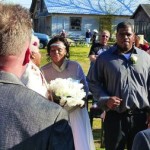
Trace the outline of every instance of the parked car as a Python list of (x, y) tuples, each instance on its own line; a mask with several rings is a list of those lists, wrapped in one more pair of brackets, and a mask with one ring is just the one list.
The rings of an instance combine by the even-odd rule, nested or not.
[(34, 35), (37, 36), (40, 41), (40, 47), (39, 48), (41, 49), (46, 47), (50, 39), (48, 35), (46, 34), (34, 32)]

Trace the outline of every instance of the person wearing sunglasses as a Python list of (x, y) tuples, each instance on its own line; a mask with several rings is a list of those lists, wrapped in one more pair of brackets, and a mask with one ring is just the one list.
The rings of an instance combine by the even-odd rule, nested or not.
[[(100, 34), (99, 43), (94, 43), (91, 47), (89, 54), (89, 56), (88, 56), (90, 60), (90, 65), (89, 70), (87, 74), (87, 79), (90, 78), (90, 75), (94, 64), (98, 56), (103, 52), (110, 48), (110, 45), (109, 47), (108, 43), (110, 36), (110, 32), (107, 30), (102, 30), (102, 32)], [(96, 101), (95, 99), (94, 101)]]
[(103, 30), (100, 35), (100, 38), (99, 43), (94, 43), (91, 47), (89, 54), (89, 58), (91, 62), (91, 66), (93, 63), (94, 61), (95, 63), (97, 56), (98, 58), (98, 54), (99, 55), (103, 52), (107, 50), (110, 46), (109, 47), (108, 43), (110, 36), (110, 32), (107, 30)]

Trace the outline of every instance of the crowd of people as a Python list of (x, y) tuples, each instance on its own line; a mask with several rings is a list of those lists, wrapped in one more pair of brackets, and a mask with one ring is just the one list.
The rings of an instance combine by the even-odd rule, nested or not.
[[(54, 37), (50, 40), (47, 46), (47, 51), (48, 63), (40, 68), (41, 56), (39, 49), (39, 41), (37, 37), (32, 34), (32, 24), (29, 11), (19, 5), (9, 4), (0, 4), (0, 56), (0, 112), (1, 116), (0, 131), (0, 149), (5, 150), (9, 149), (16, 150), (28, 150), (32, 149), (47, 150), (95, 150), (93, 137), (89, 119), (88, 111), (86, 107), (88, 93), (91, 92), (99, 108), (105, 112), (104, 123), (104, 141), (106, 150), (124, 150), (126, 146), (128, 150), (149, 150), (150, 132), (150, 57), (148, 53), (149, 47), (148, 42), (146, 45), (139, 44), (138, 40), (139, 36), (135, 36), (132, 25), (128, 22), (122, 22), (117, 25), (116, 43), (110, 46), (108, 43), (111, 33), (107, 30), (102, 30), (99, 34), (99, 41), (97, 41), (98, 30), (93, 30), (93, 36), (88, 28), (86, 35), (86, 41), (89, 47), (92, 38), (92, 45), (89, 52), (90, 67), (87, 77), (85, 75), (80, 64), (78, 62), (70, 60), (69, 46), (64, 29), (61, 34)], [(49, 83), (58, 78), (72, 78), (77, 82), (83, 84), (83, 89), (85, 93), (85, 106), (74, 106), (73, 111), (69, 111), (55, 102), (52, 93), (48, 87)], [(144, 45), (148, 49), (143, 49)]]

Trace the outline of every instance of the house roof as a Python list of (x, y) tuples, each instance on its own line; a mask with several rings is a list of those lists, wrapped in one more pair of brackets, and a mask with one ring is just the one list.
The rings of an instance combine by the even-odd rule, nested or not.
[(132, 15), (135, 10), (139, 4), (140, 3), (139, 0), (128, 0), (124, 1), (118, 0), (44, 0), (46, 6), (49, 13), (53, 13), (70, 14), (87, 14), (104, 15), (108, 14), (117, 15)]
[(150, 4), (142, 4), (138, 6), (138, 7), (133, 14), (131, 18), (134, 18), (135, 17), (135, 13), (136, 15), (140, 8), (142, 8), (143, 9), (149, 18), (150, 18)]

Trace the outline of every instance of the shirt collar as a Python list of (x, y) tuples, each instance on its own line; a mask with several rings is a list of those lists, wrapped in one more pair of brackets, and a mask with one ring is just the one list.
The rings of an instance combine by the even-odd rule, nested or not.
[(64, 59), (63, 64), (59, 67), (54, 63), (52, 61), (52, 67), (58, 71), (59, 72), (60, 72), (64, 71), (67, 66), (67, 61), (68, 60)]
[(16, 84), (25, 85), (21, 82), (20, 78), (19, 78), (14, 74), (3, 71), (0, 71), (0, 83), (5, 83), (12, 84)]
[[(112, 50), (112, 53), (117, 55), (118, 53), (119, 55), (119, 49), (118, 45), (115, 45)], [(130, 51), (130, 53), (138, 54), (137, 53), (137, 49), (135, 47), (134, 45)]]

